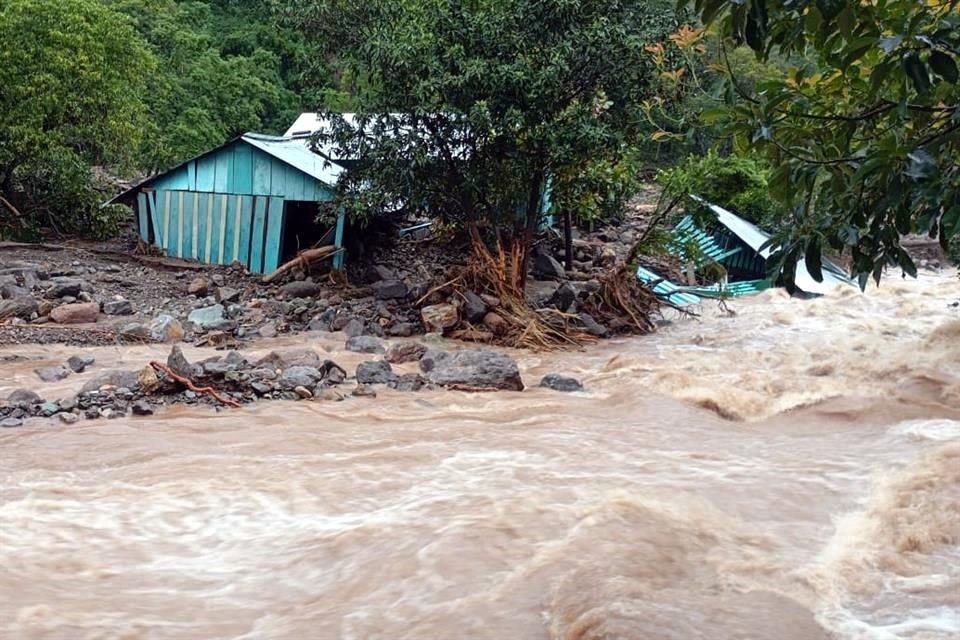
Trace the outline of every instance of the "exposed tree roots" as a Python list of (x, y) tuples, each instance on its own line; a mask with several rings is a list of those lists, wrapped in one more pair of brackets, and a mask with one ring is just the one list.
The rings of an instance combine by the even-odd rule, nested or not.
[(217, 392), (214, 388), (209, 386), (203, 387), (198, 387), (189, 379), (179, 375), (172, 371), (170, 367), (162, 363), (153, 360), (149, 365), (158, 372), (162, 372), (173, 380), (196, 393), (209, 395), (221, 403), (236, 408), (241, 407), (240, 403), (226, 397)]

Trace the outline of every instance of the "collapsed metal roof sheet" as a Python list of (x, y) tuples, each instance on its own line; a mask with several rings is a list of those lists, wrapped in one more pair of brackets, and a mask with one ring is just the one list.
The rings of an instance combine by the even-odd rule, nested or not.
[[(746, 220), (721, 207), (696, 196), (693, 196), (695, 200), (708, 207), (716, 216), (717, 221), (724, 226), (765, 259), (771, 255), (776, 246), (767, 246), (771, 236)], [(797, 288), (807, 293), (824, 294), (830, 292), (840, 285), (853, 285), (852, 280), (845, 276), (842, 269), (828, 260), (824, 259), (821, 271), (823, 280), (819, 283), (810, 272), (805, 261), (802, 257), (797, 263), (794, 279)]]

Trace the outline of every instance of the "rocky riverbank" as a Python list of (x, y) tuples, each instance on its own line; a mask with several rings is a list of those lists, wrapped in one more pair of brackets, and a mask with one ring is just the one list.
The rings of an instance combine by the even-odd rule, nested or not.
[[(31, 418), (55, 418), (68, 425), (85, 418), (89, 420), (151, 415), (160, 407), (177, 404), (208, 404), (223, 409), (265, 400), (340, 402), (354, 398), (376, 397), (378, 389), (412, 392), (444, 388), (472, 391), (522, 391), (526, 388), (516, 361), (506, 354), (490, 350), (439, 350), (417, 341), (406, 340), (389, 343), (368, 335), (348, 338), (343, 350), (362, 355), (361, 361), (349, 369), (311, 349), (277, 350), (258, 357), (233, 350), (191, 362), (180, 347), (174, 344), (164, 362), (145, 362), (140, 369), (107, 369), (100, 372), (94, 357), (76, 355), (59, 366), (37, 367), (33, 372), (41, 382), (68, 382), (74, 376), (86, 372), (82, 384), (52, 398), (28, 388), (14, 389), (0, 405), (0, 427), (18, 427)], [(576, 379), (552, 374), (541, 379), (541, 386), (564, 392), (583, 390)], [(16, 356), (6, 356), (6, 362), (20, 362)]]

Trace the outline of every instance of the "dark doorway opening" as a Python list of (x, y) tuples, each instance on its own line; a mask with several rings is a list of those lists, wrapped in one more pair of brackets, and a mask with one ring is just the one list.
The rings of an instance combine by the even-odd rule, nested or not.
[(281, 264), (286, 262), (295, 257), (300, 251), (311, 248), (319, 243), (326, 244), (334, 244), (333, 226), (325, 221), (317, 222), (317, 217), (320, 212), (321, 203), (305, 201), (286, 201), (285, 206), (283, 232), (281, 246)]

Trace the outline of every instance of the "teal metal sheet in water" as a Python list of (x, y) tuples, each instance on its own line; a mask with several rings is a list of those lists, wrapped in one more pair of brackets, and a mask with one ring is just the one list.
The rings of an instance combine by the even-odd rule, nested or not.
[(646, 285), (650, 286), (655, 295), (677, 306), (682, 307), (700, 304), (702, 301), (700, 297), (691, 293), (686, 292), (678, 285), (658, 274), (643, 267), (637, 267), (637, 278)]

